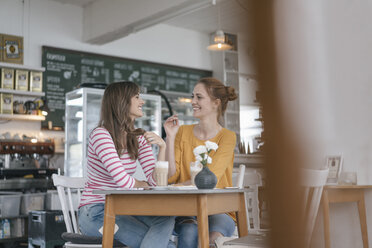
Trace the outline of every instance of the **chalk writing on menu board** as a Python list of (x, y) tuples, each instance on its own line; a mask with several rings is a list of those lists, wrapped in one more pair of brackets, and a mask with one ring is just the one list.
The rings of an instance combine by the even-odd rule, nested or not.
[(96, 54), (58, 48), (43, 46), (42, 51), (42, 66), (46, 68), (43, 76), (44, 88), (49, 107), (51, 111), (46, 118), (46, 121), (42, 122), (42, 128), (48, 128), (48, 121), (52, 122), (52, 126), (64, 130), (65, 100), (65, 94), (75, 89), (81, 84), (108, 84), (114, 82), (125, 80), (132, 81), (149, 90), (163, 90), (188, 93), (192, 92), (193, 87), (198, 80), (203, 77), (208, 77), (212, 75), (211, 71), (188, 68), (130, 59)]

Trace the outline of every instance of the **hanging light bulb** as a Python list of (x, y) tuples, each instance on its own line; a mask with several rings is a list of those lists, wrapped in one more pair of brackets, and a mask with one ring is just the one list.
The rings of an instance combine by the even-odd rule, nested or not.
[(229, 50), (232, 49), (232, 46), (226, 43), (225, 40), (225, 35), (223, 31), (221, 30), (217, 30), (213, 37), (213, 44), (209, 45), (207, 48), (208, 50), (217, 51)]
[[(217, 51), (221, 51), (228, 50), (232, 49), (232, 46), (226, 43), (225, 36), (225, 35), (221, 28), (220, 17), (220, 8), (221, 7), (217, 6), (218, 14), (217, 12), (218, 24), (218, 29), (214, 35), (213, 34), (212, 44), (207, 47), (208, 50)], [(215, 5), (216, 5), (216, 0), (212, 0), (212, 4)]]

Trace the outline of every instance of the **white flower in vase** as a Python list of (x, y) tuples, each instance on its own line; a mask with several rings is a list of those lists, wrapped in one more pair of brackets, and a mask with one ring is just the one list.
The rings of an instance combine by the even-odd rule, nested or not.
[(218, 145), (215, 143), (210, 141), (206, 141), (205, 144), (206, 145), (201, 145), (195, 148), (194, 148), (193, 152), (197, 161), (199, 161), (203, 166), (207, 166), (207, 164), (211, 164), (212, 163), (212, 159), (209, 155), (212, 150), (216, 151), (218, 149)]

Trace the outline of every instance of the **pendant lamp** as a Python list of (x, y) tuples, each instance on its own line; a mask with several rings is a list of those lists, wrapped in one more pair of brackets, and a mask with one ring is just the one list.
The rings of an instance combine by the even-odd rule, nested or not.
[[(218, 11), (217, 15), (218, 19), (218, 25), (219, 31), (218, 29), (212, 37), (211, 42), (211, 43), (207, 48), (208, 50), (215, 51), (221, 51), (228, 50), (232, 49), (232, 46), (226, 43), (225, 35), (221, 28), (220, 19), (220, 9), (218, 5)], [(216, 0), (213, 0), (211, 4), (216, 5)]]
[(225, 40), (225, 35), (223, 31), (221, 30), (217, 30), (213, 37), (213, 43), (207, 47), (208, 50), (217, 51), (221, 51), (228, 50), (232, 49), (232, 46), (226, 43)]

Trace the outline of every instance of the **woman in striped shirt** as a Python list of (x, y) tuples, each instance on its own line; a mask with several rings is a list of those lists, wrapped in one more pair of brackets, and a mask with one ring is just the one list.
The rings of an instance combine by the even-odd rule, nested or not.
[[(153, 175), (155, 161), (150, 144), (157, 144), (159, 148), (158, 160), (165, 160), (165, 143), (159, 136), (154, 133), (134, 128), (135, 119), (143, 116), (142, 108), (144, 101), (139, 97), (139, 86), (131, 82), (117, 82), (107, 86), (102, 100), (100, 121), (97, 128), (92, 131), (89, 137), (87, 166), (86, 164), (87, 180), (79, 208), (79, 226), (82, 233), (91, 236), (102, 236), (102, 231), (105, 199), (103, 195), (92, 194), (92, 190), (104, 190), (151, 186), (156, 185)], [(115, 238), (127, 246), (143, 248), (147, 247), (156, 248), (175, 247), (173, 243), (169, 241), (174, 225), (174, 217), (160, 216), (116, 216)], [(132, 176), (136, 170), (136, 160), (138, 160), (148, 181), (139, 181)]]

